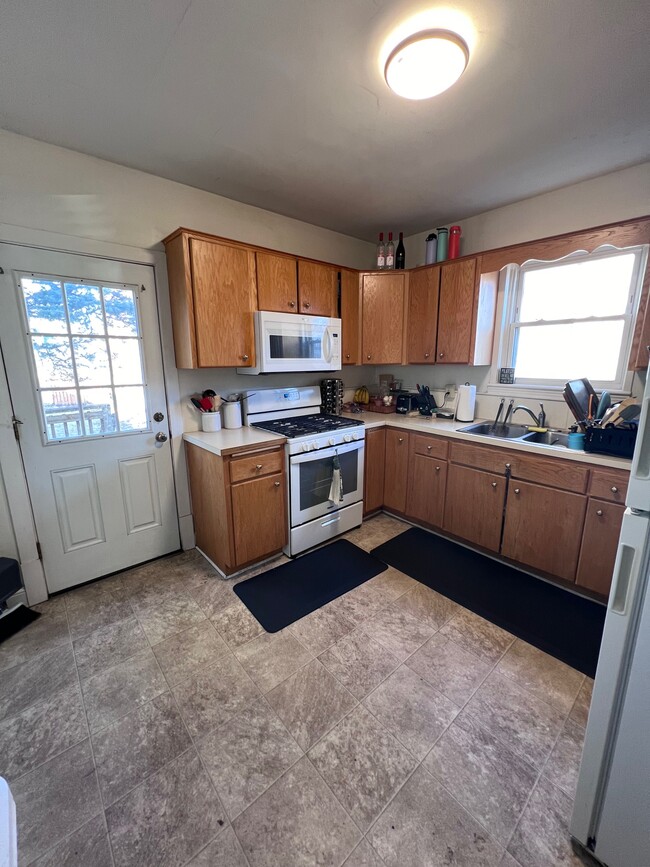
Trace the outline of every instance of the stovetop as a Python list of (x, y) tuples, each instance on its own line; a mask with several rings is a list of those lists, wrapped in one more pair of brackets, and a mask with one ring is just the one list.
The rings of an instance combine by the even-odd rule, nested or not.
[(311, 436), (330, 432), (345, 428), (357, 427), (365, 422), (326, 414), (313, 414), (315, 415), (296, 416), (280, 419), (257, 422), (252, 422), (250, 426), (281, 435), (291, 439), (303, 436)]

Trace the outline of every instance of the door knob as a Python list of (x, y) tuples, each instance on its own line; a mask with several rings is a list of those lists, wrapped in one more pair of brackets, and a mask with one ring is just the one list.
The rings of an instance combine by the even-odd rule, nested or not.
[(153, 416), (154, 421), (158, 422), (162, 422), (164, 419), (164, 414), (161, 412), (155, 412)]
[(156, 433), (155, 438), (156, 442), (162, 443), (166, 442), (168, 438), (167, 435), (161, 432), (157, 432), (159, 433)]

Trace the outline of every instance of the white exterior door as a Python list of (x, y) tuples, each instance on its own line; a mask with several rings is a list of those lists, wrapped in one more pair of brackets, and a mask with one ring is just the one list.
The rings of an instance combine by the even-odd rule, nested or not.
[(179, 536), (153, 269), (144, 266), (0, 243), (0, 339), (48, 589), (52, 593), (179, 549)]

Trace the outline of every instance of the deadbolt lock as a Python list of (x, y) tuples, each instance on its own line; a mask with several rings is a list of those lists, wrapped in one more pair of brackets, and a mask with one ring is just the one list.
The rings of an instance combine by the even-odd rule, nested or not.
[(155, 412), (153, 416), (154, 421), (158, 422), (162, 422), (163, 421), (165, 417), (163, 413), (161, 412)]

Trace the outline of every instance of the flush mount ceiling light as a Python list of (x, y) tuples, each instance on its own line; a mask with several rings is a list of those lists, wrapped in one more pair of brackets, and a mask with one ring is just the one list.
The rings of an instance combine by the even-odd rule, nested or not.
[(388, 86), (398, 95), (413, 100), (428, 99), (441, 93), (453, 85), (460, 77), (466, 68), (469, 58), (469, 48), (461, 37), (451, 31), (440, 29), (430, 29), (418, 32), (401, 41), (390, 53), (385, 65), (384, 74)]

